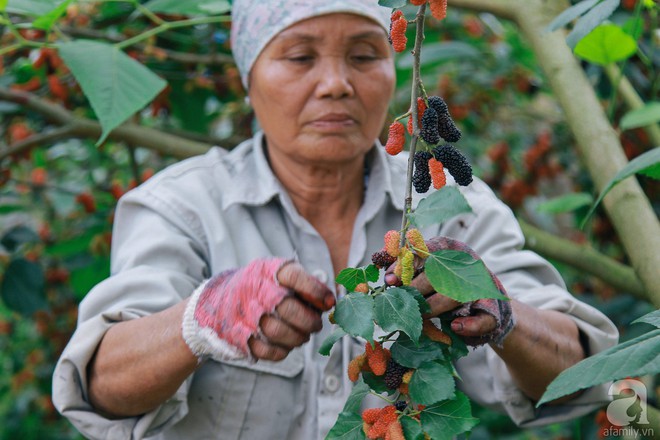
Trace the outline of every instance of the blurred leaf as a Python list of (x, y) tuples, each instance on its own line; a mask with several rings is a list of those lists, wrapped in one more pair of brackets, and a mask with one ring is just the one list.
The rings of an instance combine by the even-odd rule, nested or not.
[(8, 0), (0, 0), (0, 11), (4, 11), (6, 9), (8, 2)]
[(623, 116), (620, 123), (620, 128), (624, 130), (651, 125), (660, 122), (660, 101), (652, 101), (646, 103), (643, 107), (630, 111)]
[(460, 302), (468, 302), (483, 298), (508, 299), (500, 293), (493, 281), (489, 271), (481, 260), (474, 259), (470, 254), (464, 252), (452, 250), (441, 250), (430, 254), (425, 263), (425, 274), (436, 291)]
[(172, 14), (193, 15), (222, 14), (230, 11), (231, 7), (230, 2), (223, 0), (188, 0), (184, 1), (178, 0), (151, 0), (143, 6), (154, 12), (158, 12)]
[(570, 212), (582, 207), (590, 205), (593, 201), (593, 195), (586, 193), (573, 193), (557, 197), (538, 205), (536, 209), (540, 212), (552, 213), (555, 214), (559, 213)]
[(335, 309), (334, 318), (337, 324), (343, 328), (347, 333), (353, 336), (361, 336), (368, 340), (372, 340), (374, 325), (373, 321), (374, 309), (374, 301), (372, 296), (361, 293), (352, 292), (346, 295), (338, 301)]
[(411, 224), (419, 228), (436, 224), (440, 224), (449, 219), (461, 213), (473, 212), (467, 201), (458, 188), (454, 186), (446, 186), (435, 192), (420, 201), (414, 212), (407, 216)]
[(456, 398), (452, 400), (446, 400), (427, 407), (421, 412), (421, 422), (423, 430), (428, 433), (433, 440), (450, 440), (454, 438), (454, 435), (461, 434), (472, 429), (480, 421), (472, 416), (469, 399), (462, 392), (456, 392)]
[[(478, 58), (483, 54), (472, 45), (464, 42), (456, 41), (434, 43), (425, 44), (421, 53), (420, 65), (425, 67), (437, 63), (454, 60), (465, 60), (471, 58)], [(409, 52), (397, 58), (397, 67), (401, 69), (412, 69), (413, 65), (413, 56)]]
[(419, 339), (418, 344), (416, 344), (408, 337), (404, 334), (400, 334), (397, 339), (390, 348), (393, 359), (398, 363), (403, 366), (411, 368), (417, 368), (424, 362), (444, 359), (445, 357), (442, 346), (438, 343), (423, 335)]
[(369, 387), (365, 384), (363, 379), (359, 378), (354, 384), (350, 394), (344, 406), (343, 411), (347, 412), (351, 412), (358, 413), (360, 410), (362, 401), (367, 394), (369, 394)]
[(0, 215), (18, 211), (25, 210), (25, 206), (19, 205), (0, 205)]
[(409, 386), (409, 390), (412, 400), (420, 404), (429, 405), (444, 400), (453, 398), (455, 391), (455, 383), (454, 378), (446, 366), (437, 362), (425, 362), (416, 369), (412, 376)]
[(114, 46), (104, 43), (87, 40), (77, 40), (70, 42), (63, 43), (58, 46), (60, 55), (78, 82), (89, 101), (102, 126), (102, 133), (97, 145), (103, 142), (110, 132), (147, 104), (165, 87), (166, 83), (146, 67), (130, 57)]
[(618, 26), (613, 24), (605, 24), (599, 26), (579, 41), (574, 49), (575, 54), (579, 57), (595, 64), (606, 65), (627, 59), (636, 53), (637, 49), (637, 44), (635, 40)]
[(83, 234), (81, 235), (63, 240), (51, 246), (46, 247), (45, 252), (49, 256), (65, 258), (84, 253), (88, 253), (92, 239), (100, 233), (107, 230), (107, 225), (98, 225), (90, 228)]
[(385, 375), (377, 376), (371, 372), (362, 372), (361, 375), (368, 386), (375, 392), (379, 394), (390, 394), (396, 391), (387, 387), (384, 380)]
[(406, 0), (379, 0), (378, 3), (379, 5), (391, 8), (400, 8), (406, 5)]
[(71, 271), (70, 280), (71, 286), (78, 299), (82, 299), (94, 286), (110, 276), (110, 259), (107, 257), (94, 257), (87, 266)]
[(583, 14), (597, 3), (600, 0), (584, 0), (568, 8), (561, 13), (556, 17), (551, 22), (546, 29), (548, 31), (553, 31), (557, 29), (565, 26), (573, 20)]
[(8, 0), (6, 9), (8, 13), (27, 15), (32, 16), (41, 16), (48, 13), (50, 11), (61, 2), (52, 0)]
[(337, 275), (336, 280), (337, 283), (344, 286), (349, 292), (354, 291), (354, 290), (358, 284), (377, 281), (379, 277), (379, 271), (377, 267), (373, 265), (367, 265), (369, 266), (358, 268), (348, 268), (344, 269)]
[(374, 316), (378, 324), (384, 331), (389, 332), (400, 330), (407, 334), (414, 343), (417, 343), (422, 330), (422, 318), (417, 300), (409, 294), (406, 290), (394, 287), (386, 290), (382, 293), (376, 296), (374, 307)]
[(341, 327), (337, 326), (326, 339), (322, 342), (321, 346), (318, 351), (321, 355), (325, 356), (329, 356), (331, 350), (334, 344), (344, 336), (347, 334)]
[(583, 220), (580, 227), (583, 228), (587, 221), (591, 216), (606, 194), (617, 184), (627, 178), (637, 173), (640, 173), (656, 179), (660, 179), (660, 146), (646, 152), (632, 160), (613, 177), (607, 184)]
[(45, 30), (46, 31), (50, 30), (56, 21), (65, 14), (68, 6), (73, 0), (65, 0), (53, 9), (46, 14), (42, 15), (33, 21), (32, 26), (37, 29)]
[(38, 242), (40, 239), (37, 233), (28, 227), (22, 225), (18, 225), (8, 230), (0, 240), (0, 244), (10, 252), (13, 252), (21, 244)]
[(47, 303), (45, 293), (45, 282), (43, 270), (40, 265), (22, 258), (11, 260), (7, 267), (1, 285), (0, 283), (1, 296), (7, 307), (23, 315), (28, 316), (41, 309), (47, 308)]
[(409, 416), (401, 416), (399, 420), (402, 426), (404, 434), (406, 440), (424, 440), (425, 438), (421, 425), (419, 421)]
[(603, 0), (595, 6), (588, 12), (579, 19), (572, 30), (569, 34), (566, 39), (567, 44), (573, 49), (579, 41), (609, 17), (619, 5), (620, 1), (618, 0)]
[(356, 413), (343, 411), (339, 415), (334, 425), (325, 438), (327, 440), (365, 440), (366, 436), (363, 430), (363, 424), (362, 417)]
[(560, 373), (550, 384), (538, 403), (537, 407), (544, 403), (586, 388), (613, 380), (660, 373), (660, 329), (656, 329), (631, 340), (616, 345), (608, 349), (587, 358)]
[(649, 313), (631, 322), (634, 324), (635, 323), (646, 323), (654, 326), (660, 328), (660, 310), (656, 310), (654, 311)]

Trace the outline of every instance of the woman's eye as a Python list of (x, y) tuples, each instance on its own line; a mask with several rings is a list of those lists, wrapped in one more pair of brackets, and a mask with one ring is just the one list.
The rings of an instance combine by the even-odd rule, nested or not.
[(302, 64), (311, 62), (313, 60), (313, 56), (309, 55), (297, 55), (299, 56), (294, 56), (288, 57), (288, 60), (294, 63)]

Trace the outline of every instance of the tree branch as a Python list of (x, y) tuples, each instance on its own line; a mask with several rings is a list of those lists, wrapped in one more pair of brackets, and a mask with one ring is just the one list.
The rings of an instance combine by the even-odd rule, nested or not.
[(491, 0), (448, 0), (448, 4), (453, 7), (474, 11), (487, 12), (505, 19), (513, 19), (515, 15), (515, 8), (518, 7), (513, 0), (499, 0), (495, 1)]
[[(190, 140), (151, 128), (130, 123), (126, 123), (113, 130), (109, 136), (110, 139), (153, 150), (161, 154), (181, 159), (188, 157), (205, 153), (213, 145)], [(69, 137), (96, 138), (100, 137), (102, 130), (98, 122), (76, 116), (63, 107), (46, 101), (31, 93), (0, 87), (0, 101), (12, 102), (42, 115), (51, 122), (58, 125), (65, 126), (70, 133)], [(32, 137), (36, 139), (29, 138), (24, 141), (25, 145), (16, 144), (10, 147), (8, 151), (0, 154), (0, 160), (13, 153), (18, 149), (22, 151), (27, 148), (36, 145), (34, 142), (44, 143), (44, 139), (39, 140), (36, 136)], [(57, 131), (51, 135), (61, 139), (63, 131)], [(45, 134), (45, 141), (54, 140)], [(223, 147), (232, 148), (232, 144)]]
[(518, 218), (525, 237), (525, 247), (547, 258), (556, 260), (593, 275), (620, 291), (628, 292), (639, 299), (648, 300), (644, 287), (632, 268), (610, 258), (590, 247), (583, 245), (579, 245), (571, 241), (546, 232)]

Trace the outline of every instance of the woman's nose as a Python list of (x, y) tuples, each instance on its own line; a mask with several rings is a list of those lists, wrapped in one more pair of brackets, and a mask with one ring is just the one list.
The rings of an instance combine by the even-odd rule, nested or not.
[(319, 76), (317, 88), (317, 96), (320, 98), (327, 98), (338, 99), (353, 96), (354, 90), (350, 74), (350, 69), (345, 60), (341, 60), (336, 58), (333, 58), (319, 64)]

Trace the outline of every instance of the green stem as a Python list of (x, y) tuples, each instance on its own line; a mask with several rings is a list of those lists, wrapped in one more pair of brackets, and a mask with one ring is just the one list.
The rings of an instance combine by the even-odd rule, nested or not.
[(150, 10), (137, 1), (134, 1), (133, 4), (136, 9), (137, 10), (154, 23), (160, 26), (161, 25), (166, 24), (166, 21), (165, 21), (159, 17)]

